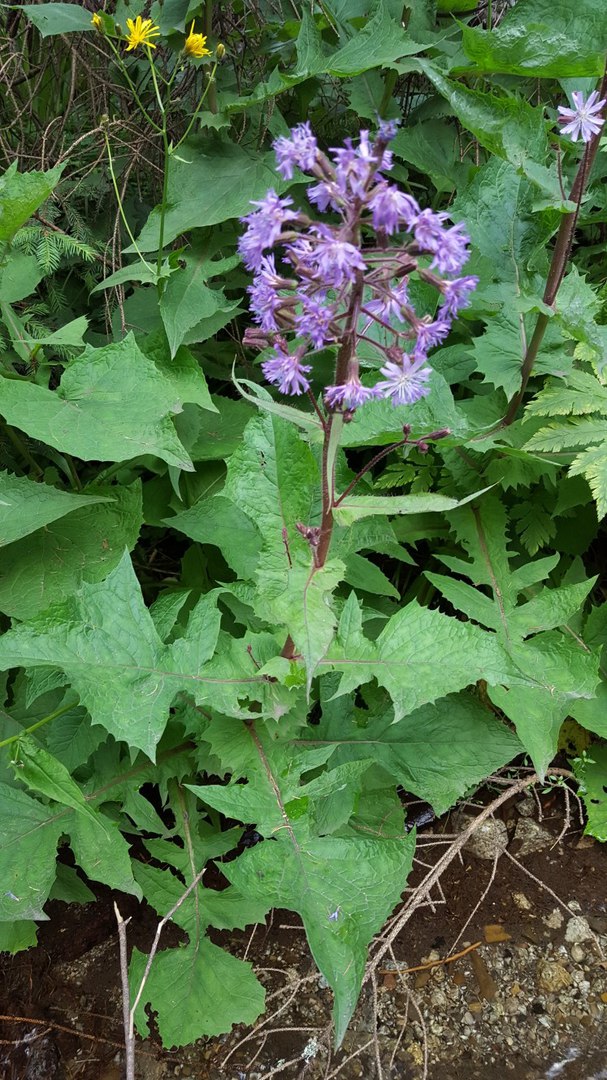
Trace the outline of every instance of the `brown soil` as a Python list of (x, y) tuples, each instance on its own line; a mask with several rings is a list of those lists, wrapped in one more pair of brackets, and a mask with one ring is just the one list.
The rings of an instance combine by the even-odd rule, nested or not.
[[(268, 925), (254, 932), (217, 935), (216, 940), (254, 962), (270, 1000), (266, 1025), (257, 1032), (245, 1029), (168, 1053), (150, 1040), (137, 1048), (138, 1080), (259, 1080), (272, 1075), (288, 1080), (315, 1080), (339, 1074), (344, 1080), (422, 1080), (425, 1043), (430, 1080), (504, 1080), (607, 1080), (607, 1037), (604, 1026), (607, 997), (607, 849), (582, 835), (581, 826), (573, 824), (558, 841), (563, 825), (562, 804), (554, 794), (543, 801), (541, 849), (521, 855), (518, 866), (505, 854), (495, 860), (466, 853), (443, 876), (433, 907), (420, 907), (378, 973), (376, 988), (367, 984), (341, 1052), (328, 1058), (331, 995), (316, 972), (296, 916), (276, 911)], [(9, 1080), (122, 1080), (121, 1003), (117, 938), (111, 893), (99, 889), (99, 903), (83, 907), (49, 904), (50, 922), (41, 925), (38, 948), (0, 961), (0, 1079)], [(158, 920), (150, 910), (120, 896), (122, 915), (130, 916), (129, 944), (148, 949)], [(453, 822), (438, 822), (420, 835), (418, 858), (428, 865), (442, 850), (442, 837)], [(521, 821), (530, 821), (528, 803), (505, 807), (504, 820), (510, 836), (508, 852), (516, 857), (521, 842), (512, 835)], [(477, 944), (459, 960), (405, 972)]]

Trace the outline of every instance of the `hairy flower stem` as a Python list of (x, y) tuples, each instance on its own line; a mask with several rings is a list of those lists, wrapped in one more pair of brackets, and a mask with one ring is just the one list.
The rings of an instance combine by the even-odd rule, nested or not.
[[(569, 200), (575, 203), (575, 209), (561, 218), (543, 298), (544, 305), (553, 307), (566, 272), (578, 219), (582, 199), (586, 185), (599, 145), (601, 134), (599, 130), (587, 144), (570, 192)], [(550, 318), (543, 312), (538, 315), (532, 338), (526, 350), (521, 369), (521, 387), (511, 402), (501, 425), (503, 427), (509, 426), (515, 419), (521, 404)], [(599, 93), (602, 99), (607, 93), (607, 65)]]

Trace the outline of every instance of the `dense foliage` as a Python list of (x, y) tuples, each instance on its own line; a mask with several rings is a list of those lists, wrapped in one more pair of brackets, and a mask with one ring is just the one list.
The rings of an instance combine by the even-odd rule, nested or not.
[[(279, 906), (300, 914), (315, 961), (333, 990), (336, 1043), (341, 1041), (359, 996), (368, 943), (398, 903), (414, 858), (415, 831), (406, 831), (403, 792), (429, 803), (439, 815), (509, 762), (530, 764), (543, 780), (559, 750), (569, 749), (593, 836), (607, 840), (607, 691), (601, 657), (607, 634), (600, 548), (607, 508), (606, 158), (602, 139), (607, 22), (602, 0), (524, 0), (478, 4), (448, 0), (368, 0), (144, 3), (119, 0), (101, 12), (66, 3), (27, 4), (4, 12), (0, 201), (0, 604), (3, 707), (0, 716), (0, 949), (12, 952), (32, 946), (49, 898), (93, 902), (86, 879), (138, 896), (164, 916), (206, 866), (208, 872), (173, 915), (188, 943), (157, 953), (136, 1007), (137, 1028), (147, 1033), (152, 1014), (165, 1045), (179, 1045), (256, 1020), (265, 994), (250, 965), (211, 942), (206, 929), (246, 927)], [(129, 968), (134, 998), (147, 962), (135, 949)]]

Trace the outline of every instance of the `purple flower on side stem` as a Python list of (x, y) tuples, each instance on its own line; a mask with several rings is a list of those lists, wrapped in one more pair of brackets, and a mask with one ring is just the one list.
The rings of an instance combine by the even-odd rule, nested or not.
[(441, 289), (443, 296), (440, 307), (441, 313), (447, 313), (455, 317), (461, 309), (470, 305), (470, 293), (475, 289), (478, 284), (479, 280), (476, 276), (466, 276), (466, 277), (455, 279), (451, 281), (445, 280), (442, 284)]
[(380, 370), (385, 377), (385, 381), (379, 382), (375, 389), (380, 395), (391, 399), (393, 406), (413, 404), (430, 393), (430, 388), (426, 385), (431, 373), (431, 369), (425, 365), (425, 357), (412, 362), (406, 353), (401, 364), (389, 361)]
[(466, 263), (469, 257), (468, 247), (469, 243), (469, 238), (463, 230), (464, 226), (460, 223), (447, 230), (444, 230), (441, 238), (435, 247), (434, 258), (431, 264), (432, 267), (437, 267), (441, 273), (458, 273)]
[(365, 310), (382, 320), (389, 323), (395, 320), (402, 323), (406, 317), (403, 310), (409, 303), (407, 280), (402, 280), (392, 288), (388, 283), (382, 287), (375, 287), (376, 297), (365, 304)]
[(606, 104), (607, 99), (599, 99), (599, 92), (594, 90), (584, 102), (584, 94), (580, 91), (574, 91), (571, 96), (576, 108), (559, 106), (557, 111), (561, 114), (558, 119), (560, 123), (565, 125), (562, 129), (563, 134), (571, 135), (572, 140), (576, 142), (580, 135), (584, 143), (588, 143), (592, 137), (600, 131), (606, 120), (599, 115)]
[(311, 371), (311, 366), (300, 363), (306, 350), (299, 348), (291, 355), (286, 348), (286, 343), (280, 341), (275, 348), (275, 355), (262, 364), (262, 370), (267, 381), (277, 386), (281, 393), (292, 395), (299, 395), (306, 392), (310, 389), (310, 384), (305, 375)]
[(300, 335), (309, 337), (314, 348), (319, 349), (327, 342), (334, 339), (334, 335), (331, 331), (331, 324), (335, 314), (334, 308), (330, 305), (323, 303), (321, 298), (317, 296), (310, 297), (303, 295), (302, 300), (303, 312), (295, 317), (296, 330)]
[(292, 129), (290, 138), (281, 135), (273, 144), (277, 160), (277, 170), (284, 179), (292, 179), (295, 165), (307, 172), (313, 171), (315, 166), (318, 148), (316, 139), (311, 130), (309, 122), (304, 122)]
[(256, 321), (262, 330), (269, 332), (279, 329), (274, 314), (284, 305), (284, 298), (279, 294), (278, 290), (289, 286), (290, 282), (276, 273), (274, 256), (263, 256), (257, 275), (252, 285), (247, 290), (251, 298), (250, 306)]
[(257, 206), (257, 210), (241, 219), (247, 226), (247, 230), (240, 239), (238, 245), (240, 253), (248, 269), (256, 271), (260, 268), (264, 251), (272, 246), (279, 237), (284, 223), (297, 217), (297, 213), (289, 209), (293, 201), (290, 197), (281, 198), (271, 189), (263, 200), (252, 201), (252, 205)]
[(450, 329), (450, 322), (445, 319), (440, 319), (433, 322), (428, 322), (422, 321), (416, 324), (417, 338), (414, 351), (416, 359), (421, 357), (425, 359), (428, 350), (438, 345), (448, 336)]
[(382, 183), (377, 186), (369, 200), (368, 205), (372, 213), (373, 226), (377, 230), (382, 229), (390, 236), (404, 225), (408, 230), (412, 226), (420, 212), (417, 202), (410, 196), (402, 192), (394, 186), (387, 183)]
[(362, 385), (357, 373), (352, 372), (344, 384), (340, 385), (327, 387), (325, 393), (325, 402), (329, 408), (334, 408), (339, 405), (349, 409), (356, 409), (369, 400), (377, 396), (375, 388), (369, 388)]

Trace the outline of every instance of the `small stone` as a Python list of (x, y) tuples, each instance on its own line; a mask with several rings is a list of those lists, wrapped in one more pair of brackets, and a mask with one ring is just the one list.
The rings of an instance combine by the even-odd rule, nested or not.
[(521, 844), (517, 855), (524, 856), (542, 850), (551, 845), (554, 841), (552, 834), (537, 822), (528, 818), (523, 818), (517, 824), (513, 839)]
[(555, 907), (551, 913), (543, 918), (543, 921), (549, 929), (559, 929), (563, 926), (564, 918), (562, 911)]
[(467, 1026), (474, 1026), (475, 1022), (474, 1017), (470, 1011), (466, 1011), (463, 1017), (463, 1023)]
[(524, 817), (531, 817), (533, 814), (536, 806), (534, 798), (526, 795), (516, 806), (516, 809), (519, 814)]
[(581, 912), (581, 907), (580, 903), (576, 900), (571, 900), (567, 905), (570, 910), (576, 914)]
[[(505, 850), (509, 841), (507, 829), (503, 821), (493, 818), (489, 818), (480, 825), (472, 834), (464, 846), (465, 851), (480, 859), (493, 860)], [(475, 820), (471, 814), (458, 813), (456, 820), (456, 826), (461, 833)]]
[(570, 944), (578, 944), (593, 938), (593, 933), (586, 918), (582, 916), (574, 915), (568, 922), (565, 932), (565, 941)]
[(406, 1050), (416, 1065), (421, 1066), (424, 1061), (424, 1053), (421, 1044), (417, 1042), (412, 1042), (407, 1045)]
[(526, 911), (530, 911), (532, 908), (532, 904), (523, 892), (517, 891), (512, 893), (512, 898), (514, 903), (519, 910)]
[(540, 989), (548, 993), (556, 993), (571, 986), (573, 980), (570, 973), (560, 963), (551, 961), (540, 960), (537, 966), (537, 984)]
[(570, 953), (571, 957), (574, 962), (579, 963), (583, 961), (585, 957), (585, 953), (583, 948), (579, 944), (575, 943), (571, 946)]
[(487, 943), (496, 943), (505, 942), (511, 940), (511, 936), (501, 924), (486, 924), (483, 929), (485, 941)]

